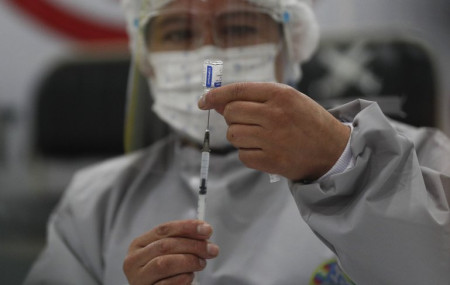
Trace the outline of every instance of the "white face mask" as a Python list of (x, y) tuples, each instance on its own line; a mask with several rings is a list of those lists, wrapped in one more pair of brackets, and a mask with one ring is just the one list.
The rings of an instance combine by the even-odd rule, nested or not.
[[(153, 109), (158, 116), (175, 130), (201, 144), (203, 139), (207, 121), (207, 111), (198, 110), (197, 102), (203, 94), (202, 79), (203, 63), (204, 59), (221, 59), (224, 63), (223, 84), (254, 81), (261, 82), (276, 82), (275, 67), (276, 57), (279, 51), (279, 46), (275, 44), (264, 44), (255, 46), (236, 48), (221, 49), (212, 46), (208, 46), (189, 52), (159, 52), (151, 53), (148, 58), (149, 64), (153, 67), (154, 75), (149, 81), (152, 95), (154, 99)], [(212, 110), (210, 120), (211, 148), (223, 148), (230, 145), (226, 138), (227, 124), (222, 116)]]

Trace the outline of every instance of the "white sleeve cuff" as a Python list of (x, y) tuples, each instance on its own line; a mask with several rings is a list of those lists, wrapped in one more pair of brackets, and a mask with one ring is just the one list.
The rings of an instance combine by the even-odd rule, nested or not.
[[(354, 158), (350, 147), (351, 135), (350, 133), (350, 136), (346, 146), (343, 152), (338, 160), (332, 168), (326, 173), (317, 180), (314, 182), (320, 182), (334, 174), (338, 174), (342, 173), (351, 168), (355, 165), (355, 158)], [(346, 122), (342, 124), (344, 124), (350, 127), (352, 133), (353, 127), (352, 123), (348, 123)]]

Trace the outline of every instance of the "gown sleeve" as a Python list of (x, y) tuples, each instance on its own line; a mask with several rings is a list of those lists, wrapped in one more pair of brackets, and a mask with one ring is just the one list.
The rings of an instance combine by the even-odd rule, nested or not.
[(395, 127), (383, 114), (376, 103), (359, 100), (330, 111), (335, 116), (342, 121), (353, 122), (353, 130), (350, 141), (351, 150), (355, 160), (355, 166), (342, 173), (333, 175), (316, 183), (306, 184), (290, 181), (290, 188), (302, 216), (316, 235), (336, 254), (340, 265), (347, 275), (357, 284), (448, 284), (450, 277), (450, 140), (438, 131), (429, 129), (417, 129), (410, 127)]

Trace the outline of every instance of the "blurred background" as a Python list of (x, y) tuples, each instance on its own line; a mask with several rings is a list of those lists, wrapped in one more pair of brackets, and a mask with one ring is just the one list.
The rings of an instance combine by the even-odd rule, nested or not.
[[(122, 146), (123, 118), (126, 101), (125, 96), (129, 59), (123, 18), (119, 0), (1, 0), (0, 6), (0, 284), (20, 284), (34, 259), (44, 245), (46, 220), (76, 170), (92, 163), (123, 153)], [(328, 108), (361, 97), (377, 101), (388, 116), (413, 125), (437, 127), (450, 136), (450, 5), (448, 0), (340, 0), (316, 0), (315, 6), (322, 32), (322, 39), (317, 53), (304, 67), (304, 80), (296, 87)]]

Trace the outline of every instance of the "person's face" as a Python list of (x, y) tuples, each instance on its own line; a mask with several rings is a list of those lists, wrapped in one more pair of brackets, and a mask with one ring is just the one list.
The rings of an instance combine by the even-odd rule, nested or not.
[[(272, 43), (281, 45), (282, 41), (281, 27), (267, 11), (244, 0), (175, 0), (159, 11), (158, 15), (151, 18), (145, 27), (145, 35), (146, 45), (149, 52), (186, 51), (194, 50), (203, 46), (212, 45), (224, 48), (244, 47), (262, 44)], [(281, 54), (277, 58), (277, 68), (276, 72), (279, 82), (281, 78)]]

